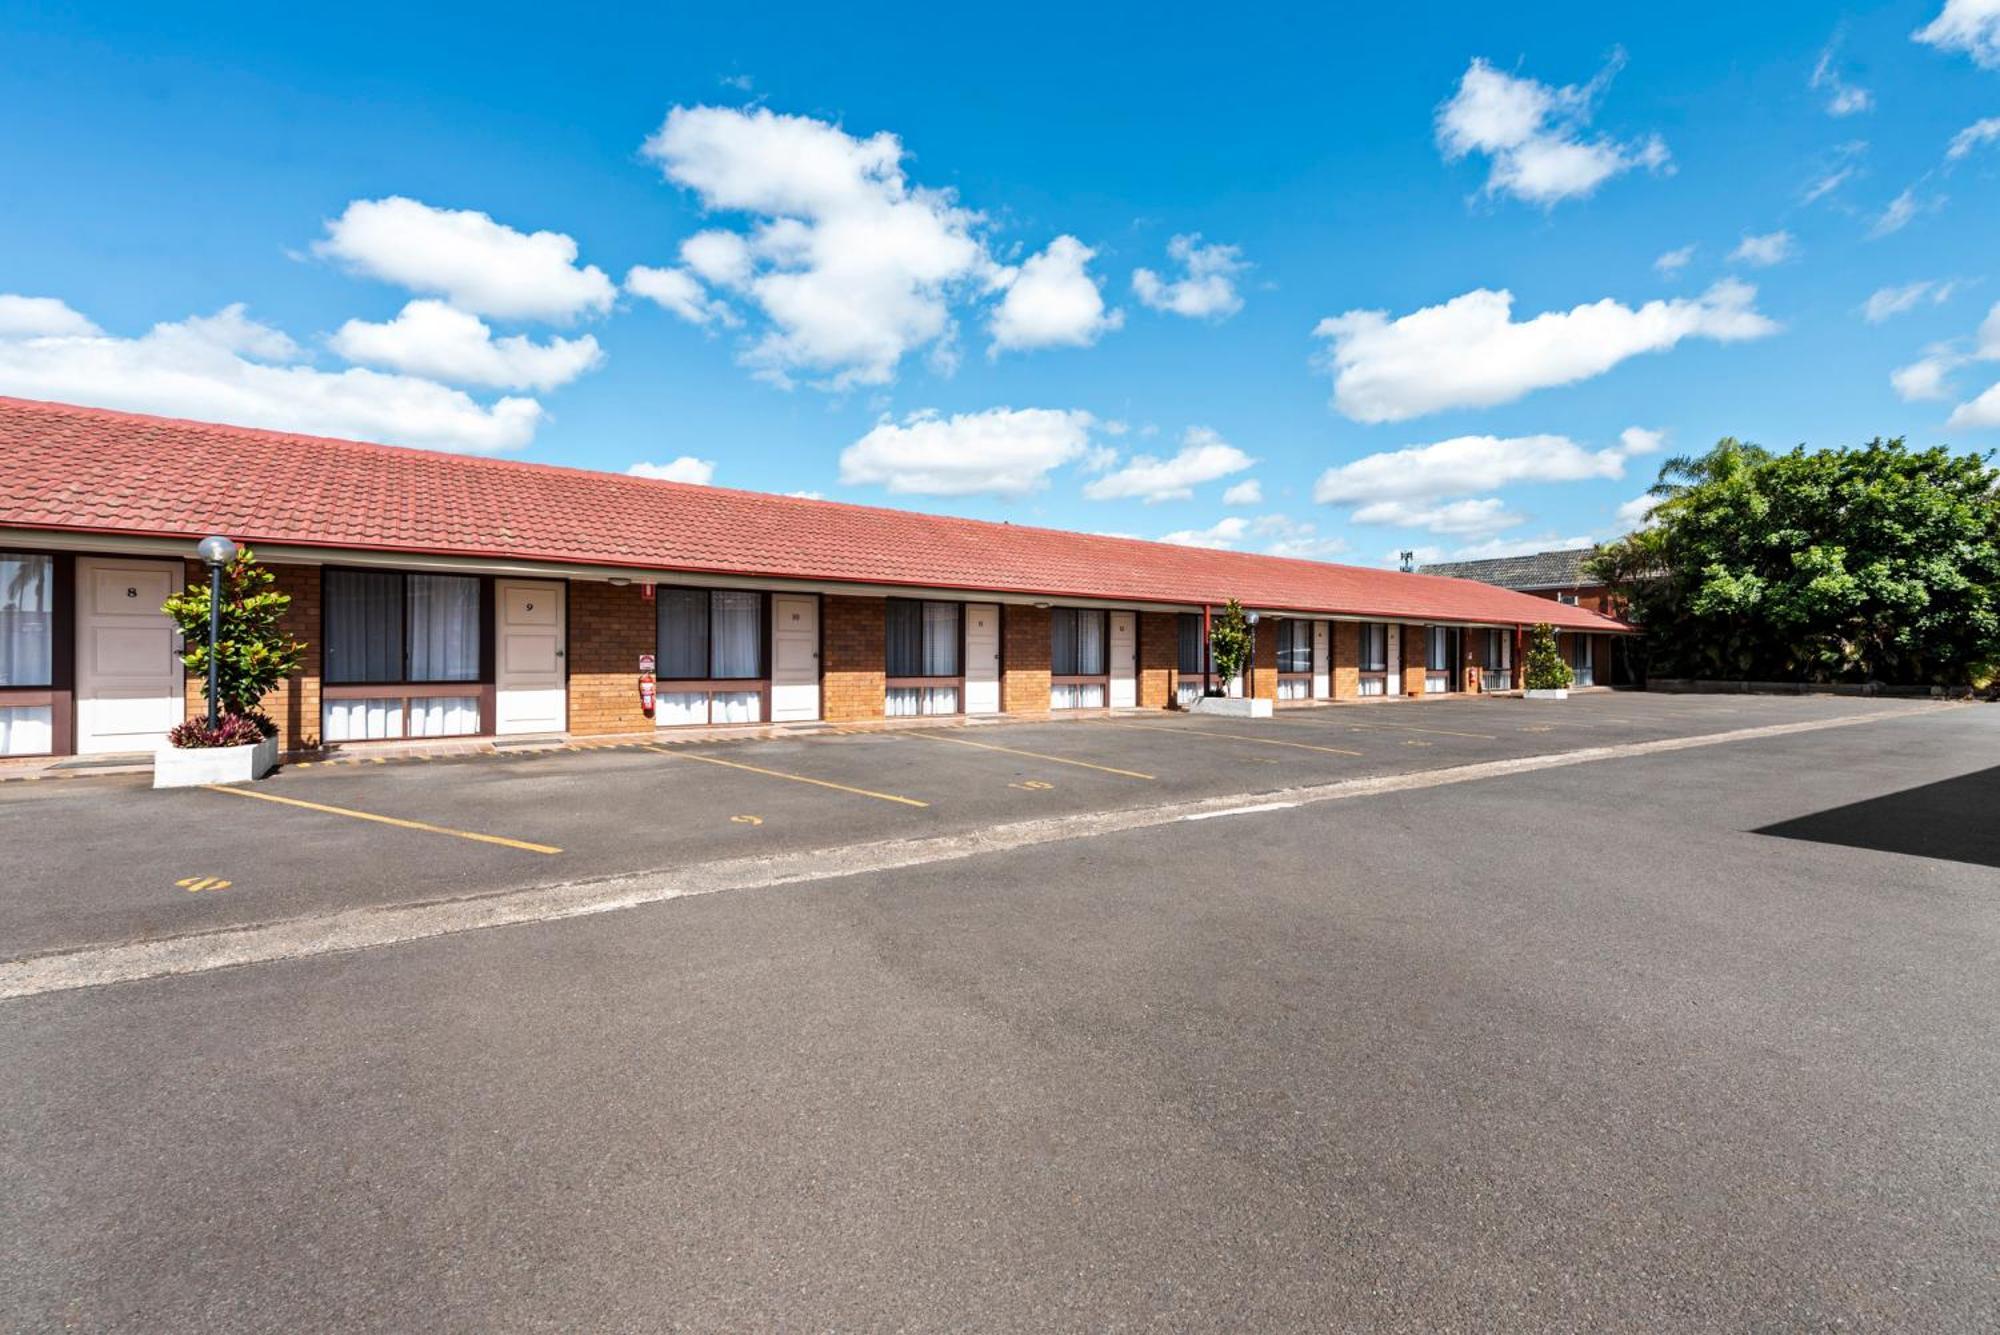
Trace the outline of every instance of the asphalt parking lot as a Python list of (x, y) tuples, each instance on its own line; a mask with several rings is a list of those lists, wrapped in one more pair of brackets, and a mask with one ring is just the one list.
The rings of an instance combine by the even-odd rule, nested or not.
[[(831, 860), (857, 841), (998, 828), (1052, 800), (1135, 816), (1145, 803), (1234, 801), (1202, 816), (871, 871), (0, 1002), (0, 1327), (128, 1331), (901, 1328), (1993, 1330), (2000, 1304), (2000, 707), (1594, 696), (1546, 712), (1502, 700), (1328, 712), (1231, 727), (1265, 742), (1186, 738), (1203, 720), (966, 729), (957, 737), (1155, 776), (1145, 781), (917, 738), (843, 737), (694, 748), (757, 770), (625, 751), (294, 771), (263, 787), (279, 795), (563, 847), (553, 855), (280, 804), (235, 855), (250, 913), (317, 914), (345, 876), (385, 903), (494, 875), (541, 879), (761, 848)], [(18, 907), (122, 876), (134, 896), (216, 839), (179, 844), (183, 827), (253, 807), (252, 798), (175, 793), (121, 842), (95, 830), (102, 815), (155, 801), (93, 780), (0, 791), (0, 838), (35, 871), (8, 881), (9, 924), (61, 923)], [(1855, 722), (1289, 805), (1253, 799), (1310, 785), (1591, 748), (1851, 718)], [(106, 940), (131, 931), (130, 905), (111, 895), (87, 910)], [(758, 771), (779, 771), (930, 802), (911, 808)], [(341, 865), (292, 886), (266, 869), (312, 867), (311, 847)], [(685, 830), (619, 840), (633, 811)], [(173, 892), (208, 914), (236, 889)]]
[(1775, 724), (1906, 712), (1910, 703), (1797, 697), (1743, 699), (1590, 694), (1557, 705), (1500, 698), (1284, 711), (1268, 722), (1168, 716), (848, 733), (699, 744), (653, 744), (286, 768), (268, 781), (231, 793), (210, 790), (152, 793), (138, 777), (0, 784), (0, 845), (9, 848), (13, 889), (0, 898), (0, 960), (112, 941), (148, 939), (370, 905), (407, 903), (740, 857), (975, 829), (1034, 817), (1241, 794)]

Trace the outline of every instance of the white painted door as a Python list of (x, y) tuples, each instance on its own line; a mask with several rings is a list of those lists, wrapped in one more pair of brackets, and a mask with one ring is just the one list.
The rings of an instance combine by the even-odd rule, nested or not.
[(1137, 613), (1113, 611), (1110, 615), (1110, 707), (1119, 708), (1133, 708), (1137, 706), (1136, 667)]
[(154, 750), (185, 716), (184, 670), (177, 653), (177, 630), (160, 607), (181, 581), (185, 568), (181, 562), (79, 558), (76, 563), (77, 602), (76, 749), (79, 755)]
[(772, 620), (771, 715), (773, 722), (808, 721), (820, 718), (820, 664), (817, 596), (810, 595), (775, 595), (770, 599)]
[(992, 714), (1000, 711), (1001, 610), (997, 603), (972, 603), (965, 606), (965, 713), (970, 714)]
[(1331, 699), (1331, 623), (1320, 619), (1314, 622), (1313, 635), (1313, 660), (1312, 699)]
[(493, 728), (497, 734), (549, 733), (566, 729), (565, 620), (565, 585), (556, 581), (498, 580), (495, 585), (496, 619), (496, 717)]

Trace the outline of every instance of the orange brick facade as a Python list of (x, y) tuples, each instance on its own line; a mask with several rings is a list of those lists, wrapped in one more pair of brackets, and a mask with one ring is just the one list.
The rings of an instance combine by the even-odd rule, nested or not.
[(639, 585), (619, 587), (597, 582), (572, 582), (568, 587), (568, 601), (569, 731), (574, 735), (596, 736), (645, 731), (654, 725), (643, 709), (638, 689), (639, 656), (655, 653), (657, 640), (656, 602), (647, 600)]
[(884, 715), (886, 647), (886, 603), (884, 599), (830, 595), (822, 598), (822, 668), (823, 716), (830, 721), (849, 721), (879, 718)]
[(1015, 605), (1003, 608), (1003, 651), (1002, 710), (1008, 714), (1031, 715), (1048, 713), (1050, 704), (1051, 671), (1050, 618), (1046, 609)]
[(1176, 613), (1139, 613), (1138, 626), (1137, 700), (1140, 708), (1165, 709), (1173, 699), (1178, 662), (1178, 623)]

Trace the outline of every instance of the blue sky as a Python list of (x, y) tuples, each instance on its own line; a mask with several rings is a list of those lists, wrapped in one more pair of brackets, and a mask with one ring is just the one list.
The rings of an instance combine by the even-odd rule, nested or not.
[(717, 7), (642, 15), (484, 6), (473, 16), (387, 8), (191, 19), (160, 6), (0, 7), (0, 98), (12, 113), (0, 160), (0, 391), (700, 480), (726, 485), (1370, 563), (1534, 549), (1622, 532), (1662, 456), (1732, 434), (1775, 446), (1853, 444), (1878, 434), (1986, 451), (2000, 434), (2000, 0), (1920, 0), (1848, 11), (1821, 4), (1430, 6), (1419, 21), (1389, 7), (1327, 7), (1297, 17), (1013, 6), (1002, 14)]

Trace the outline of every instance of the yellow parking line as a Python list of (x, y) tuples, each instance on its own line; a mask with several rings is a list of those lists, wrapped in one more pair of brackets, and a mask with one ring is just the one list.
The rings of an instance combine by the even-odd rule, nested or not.
[(219, 785), (205, 785), (208, 791), (261, 800), (413, 830), (449, 836), (549, 855), (563, 852), (558, 847), (485, 834), (448, 828), (415, 821), (239, 788)]
[(914, 732), (903, 735), (928, 740), (950, 743), (1073, 766), (1121, 776), (1153, 781), (1154, 775), (1051, 755), (930, 733)]
[(1351, 750), (1249, 735), (1224, 733), (1201, 729), (1143, 724), (1124, 724), (1105, 722), (1099, 726), (1121, 727), (1132, 730), (1166, 732), (1176, 735), (1190, 735), (1247, 742), (1314, 751), (1359, 758), (1363, 753)]
[(650, 750), (678, 759), (706, 763), (793, 781), (919, 808), (926, 808), (930, 804), (916, 799), (854, 787), (830, 781), (769, 769), (728, 760), (658, 747), (645, 747)]

